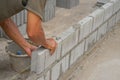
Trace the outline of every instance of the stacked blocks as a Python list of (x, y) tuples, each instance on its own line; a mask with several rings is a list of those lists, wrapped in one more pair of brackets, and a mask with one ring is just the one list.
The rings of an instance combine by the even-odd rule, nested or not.
[(56, 4), (56, 0), (47, 0), (44, 12), (43, 21), (46, 22), (54, 18), (55, 16), (55, 10)]
[(56, 6), (59, 7), (65, 8), (69, 9), (78, 5), (79, 5), (79, 0), (56, 0)]
[(89, 15), (89, 16), (93, 18), (93, 26), (92, 31), (94, 31), (96, 29), (103, 23), (104, 19), (104, 10), (102, 9), (98, 9), (94, 11), (94, 12)]

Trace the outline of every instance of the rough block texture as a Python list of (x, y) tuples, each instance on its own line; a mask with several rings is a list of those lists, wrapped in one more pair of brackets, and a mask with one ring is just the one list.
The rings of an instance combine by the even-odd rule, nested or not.
[(48, 71), (45, 75), (45, 80), (50, 80), (50, 71)]
[(24, 23), (27, 23), (27, 10), (24, 10)]
[(79, 38), (79, 42), (86, 37), (87, 37), (92, 30), (93, 24), (93, 18), (91, 17), (85, 17), (85, 18), (78, 22), (78, 23), (80, 27), (80, 31), (79, 35), (80, 33)]
[(87, 39), (86, 37), (85, 46), (85, 52), (89, 50), (94, 44), (95, 42), (96, 44), (97, 38), (97, 31), (95, 31), (95, 32), (91, 34)]
[(72, 65), (82, 54), (83, 56), (84, 50), (85, 41), (83, 41), (75, 47), (71, 52), (70, 61), (70, 65)]
[(108, 30), (111, 30), (114, 25), (115, 25), (116, 21), (116, 15), (115, 15), (111, 17), (108, 22)]
[(116, 15), (116, 24), (119, 20), (120, 22), (120, 10), (119, 10)]
[(21, 14), (19, 13), (17, 14), (16, 15), (16, 19), (17, 17), (16, 22), (17, 22), (17, 26), (20, 26), (21, 23), (20, 19), (21, 21)]
[(12, 19), (14, 23), (18, 23), (16, 21), (16, 15), (12, 16), (11, 19)]
[(26, 24), (22, 24), (22, 25), (18, 27), (19, 30), (22, 35), (25, 36), (27, 34), (26, 31), (26, 26), (27, 28)]
[(97, 40), (99, 40), (103, 37), (106, 32), (107, 26), (107, 22), (105, 23), (98, 29)]
[(24, 10), (20, 12), (21, 16), (20, 24), (21, 23), (20, 25), (23, 25), (24, 23)]
[(79, 5), (79, 0), (56, 0), (56, 5), (57, 7), (68, 8), (69, 9), (78, 5)]
[(62, 56), (63, 56), (70, 50), (78, 43), (78, 32), (75, 28), (71, 27), (70, 28), (58, 36), (62, 39)]
[(62, 49), (62, 39), (60, 37), (56, 37), (55, 39), (57, 43), (57, 47), (55, 53), (53, 54), (56, 54), (56, 60), (59, 60), (62, 54), (61, 55)]
[(46, 52), (45, 55), (45, 68), (47, 68), (48, 67), (56, 61), (56, 53), (55, 53), (52, 55), (51, 56), (49, 52)]
[(104, 21), (108, 20), (112, 15), (113, 13), (113, 7), (114, 9), (113, 3), (108, 3), (102, 6), (102, 7), (104, 10), (105, 16), (104, 17)]
[(44, 13), (43, 21), (45, 22), (50, 20), (55, 17), (55, 10), (56, 4), (56, 0), (47, 0), (45, 8)]
[(93, 17), (94, 21), (93, 19), (93, 26), (92, 30), (95, 30), (97, 28), (103, 23), (104, 19), (104, 9), (98, 9), (96, 10), (88, 16)]
[(60, 74), (60, 66), (61, 62), (58, 62), (52, 69), (51, 76), (51, 80), (57, 80), (59, 78)]
[(45, 54), (49, 52), (47, 49), (40, 48), (38, 49), (32, 53), (31, 64), (31, 71), (36, 72), (38, 74), (39, 74), (44, 71), (45, 67)]
[(113, 13), (116, 13), (120, 8), (119, 0), (111, 0), (111, 1), (114, 5)]
[(67, 69), (68, 71), (69, 65), (69, 57), (70, 55), (69, 54), (63, 58), (62, 61), (62, 70), (63, 74)]

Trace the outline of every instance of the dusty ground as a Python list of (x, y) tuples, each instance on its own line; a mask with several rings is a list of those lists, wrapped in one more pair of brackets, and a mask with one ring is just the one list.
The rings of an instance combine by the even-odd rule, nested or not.
[[(107, 37), (105, 37), (105, 39), (93, 49), (89, 55), (86, 55), (84, 59), (79, 61), (78, 60), (77, 67), (73, 68), (73, 70), (67, 72), (65, 77), (60, 80), (120, 80), (120, 21), (115, 28), (115, 30), (111, 31)], [(69, 72), (73, 71), (72, 72), (72, 73)]]
[(55, 18), (51, 20), (48, 22), (43, 23), (44, 29), (46, 33), (47, 38), (48, 37), (55, 36), (67, 29), (74, 24), (86, 16), (92, 12), (96, 9), (95, 4), (96, 4), (96, 0), (80, 0), (80, 5), (78, 5), (78, 6), (71, 9), (67, 9), (61, 8), (56, 7), (56, 9)]

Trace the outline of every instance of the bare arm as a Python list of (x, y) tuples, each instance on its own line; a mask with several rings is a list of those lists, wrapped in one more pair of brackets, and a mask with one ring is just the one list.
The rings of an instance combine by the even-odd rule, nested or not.
[(48, 49), (50, 49), (52, 55), (54, 53), (55, 49), (57, 44), (56, 44), (55, 40), (51, 39), (46, 39), (45, 36), (42, 26), (41, 22), (41, 18), (35, 14), (30, 11), (28, 11), (27, 18), (28, 19), (27, 22), (28, 20), (27, 25), (27, 32), (30, 39), (34, 42), (39, 45), (41, 45)]
[(10, 38), (24, 49), (29, 56), (31, 55), (32, 50), (36, 49), (36, 47), (29, 44), (23, 37), (19, 31), (17, 27), (17, 25), (15, 25), (13, 21), (9, 18), (7, 19), (3, 20), (5, 21), (0, 22), (0, 24), (5, 33), (10, 37), (8, 38)]

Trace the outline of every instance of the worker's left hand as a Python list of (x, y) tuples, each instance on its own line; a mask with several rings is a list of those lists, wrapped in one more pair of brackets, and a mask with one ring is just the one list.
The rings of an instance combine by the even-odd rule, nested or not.
[(47, 44), (48, 46), (47, 47), (50, 51), (51, 56), (53, 53), (54, 53), (57, 46), (57, 44), (55, 40), (51, 38), (50, 38), (48, 39), (47, 40)]

